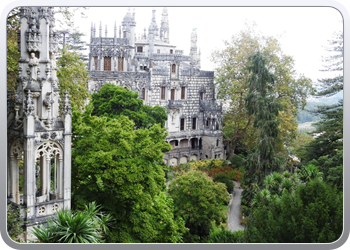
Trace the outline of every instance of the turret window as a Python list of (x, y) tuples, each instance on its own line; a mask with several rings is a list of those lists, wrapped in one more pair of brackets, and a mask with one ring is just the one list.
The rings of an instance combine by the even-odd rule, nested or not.
[(175, 100), (175, 89), (171, 89), (171, 100)]
[(96, 55), (94, 58), (94, 70), (98, 70), (98, 58)]
[(145, 88), (142, 88), (142, 100), (145, 100)]
[(165, 87), (161, 87), (161, 100), (165, 100)]
[(111, 57), (104, 57), (104, 71), (111, 71)]
[(185, 120), (186, 119), (182, 118), (180, 120), (180, 131), (183, 131), (185, 127)]
[(185, 99), (185, 87), (181, 87), (181, 99)]
[(197, 121), (195, 117), (193, 118), (192, 119), (192, 129), (195, 130), (196, 128), (196, 123)]

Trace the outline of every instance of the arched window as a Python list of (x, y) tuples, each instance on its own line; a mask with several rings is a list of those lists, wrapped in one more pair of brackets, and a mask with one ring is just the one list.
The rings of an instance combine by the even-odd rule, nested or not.
[(142, 88), (142, 100), (145, 100), (145, 88)]
[(217, 139), (216, 142), (216, 147), (220, 146), (219, 145), (219, 139)]
[(111, 71), (111, 57), (104, 57), (104, 71)]
[(10, 152), (10, 168), (8, 172), (8, 195), (7, 193), (8, 198), (12, 198), (13, 200), (16, 204), (20, 204), (21, 203), (20, 198), (20, 194), (23, 190), (23, 186), (19, 186), (19, 178), (21, 174), (21, 170), (20, 163), (22, 161), (23, 157), (23, 148), (19, 140), (16, 140), (13, 144)]
[(36, 154), (36, 167), (38, 174), (37, 173), (38, 178), (36, 182), (36, 186), (38, 193), (37, 201), (40, 202), (58, 199), (63, 198), (63, 153), (61, 147), (56, 143), (52, 141), (46, 141), (40, 145), (37, 149)]

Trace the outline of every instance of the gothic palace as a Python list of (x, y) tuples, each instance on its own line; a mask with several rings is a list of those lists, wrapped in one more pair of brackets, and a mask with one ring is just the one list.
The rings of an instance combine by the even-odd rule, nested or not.
[(135, 32), (136, 25), (135, 18), (135, 12), (131, 13), (129, 9), (119, 27), (114, 26), (114, 37), (107, 37), (107, 27), (102, 37), (102, 25), (100, 24), (98, 37), (96, 33), (96, 25), (92, 24), (91, 31), (89, 62), (89, 68), (90, 80), (88, 86), (90, 93), (96, 92), (106, 83), (110, 83), (127, 88), (138, 93), (144, 104), (152, 106), (158, 105), (168, 108), (168, 119), (166, 123), (168, 134), (166, 141), (172, 145), (172, 150), (164, 155), (164, 163), (174, 166), (193, 160), (216, 158), (225, 158), (222, 133), (222, 105), (215, 100), (214, 71), (204, 71), (200, 69), (200, 53), (197, 49), (197, 34), (195, 29), (191, 32), (190, 55), (184, 55), (182, 50), (177, 50), (175, 46), (170, 44), (169, 37), (169, 24), (167, 8), (164, 8), (161, 14), (161, 25), (158, 29), (155, 10), (152, 11), (152, 17), (147, 34), (145, 29), (143, 34), (137, 38)]

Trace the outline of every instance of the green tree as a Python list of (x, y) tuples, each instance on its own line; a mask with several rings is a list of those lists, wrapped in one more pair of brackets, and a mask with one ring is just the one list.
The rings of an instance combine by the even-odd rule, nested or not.
[(80, 56), (75, 52), (71, 52), (66, 49), (63, 49), (57, 63), (58, 68), (57, 72), (57, 76), (59, 80), (60, 95), (63, 95), (67, 90), (68, 92), (73, 106), (81, 110), (83, 109), (86, 103), (90, 96), (87, 88), (88, 78), (89, 80), (88, 74), (85, 63), (80, 60)]
[(147, 105), (143, 105), (143, 101), (138, 98), (138, 94), (134, 92), (112, 84), (106, 84), (98, 91), (100, 92), (92, 94), (92, 103), (94, 107), (92, 114), (98, 116), (102, 115), (115, 118), (125, 115), (135, 123), (136, 128), (149, 128), (155, 124), (159, 124), (163, 127), (167, 117), (166, 108), (158, 106), (151, 107)]
[[(315, 133), (325, 132), (309, 145), (307, 150), (310, 154), (306, 154), (306, 162), (313, 159), (311, 153), (317, 153), (314, 156), (315, 159), (323, 155), (334, 155), (336, 150), (342, 150), (343, 126), (343, 102), (342, 100), (337, 103), (327, 104), (319, 106), (312, 112), (321, 116), (321, 120), (317, 123), (316, 122), (317, 129)], [(343, 58), (344, 54), (343, 49), (343, 31), (334, 33), (333, 38), (329, 41), (329, 45), (325, 50), (331, 53), (322, 59), (325, 63), (324, 68), (320, 71), (333, 72), (337, 74), (333, 77), (318, 79), (319, 91), (314, 95), (318, 97), (328, 97), (337, 94), (343, 90)]]
[(279, 113), (278, 120), (280, 123), (281, 137), (285, 144), (288, 146), (295, 136), (297, 129), (297, 124), (296, 120), (298, 108), (304, 107), (307, 95), (312, 91), (311, 80), (303, 76), (298, 76), (294, 68), (294, 62), (292, 57), (284, 54), (277, 39), (273, 37), (264, 36), (257, 33), (255, 29), (251, 25), (247, 25), (247, 29), (240, 32), (232, 37), (230, 41), (224, 41), (225, 49), (216, 51), (212, 55), (212, 60), (215, 62), (216, 68), (215, 80), (217, 89), (217, 98), (224, 99), (230, 101), (230, 108), (225, 117), (223, 130), (225, 137), (231, 144), (228, 153), (232, 155), (236, 146), (240, 143), (245, 145), (248, 151), (252, 149), (257, 141), (253, 124), (253, 117), (247, 113), (244, 100), (248, 92), (248, 82), (249, 72), (246, 66), (249, 64), (249, 58), (259, 50), (266, 61), (266, 67), (275, 77), (274, 93), (282, 107)]
[(184, 235), (185, 242), (204, 242), (209, 235), (213, 223), (218, 225), (226, 220), (226, 216), (222, 211), (221, 205), (227, 205), (229, 201), (229, 197), (224, 184), (222, 183), (214, 183), (212, 179), (206, 174), (200, 171), (192, 170), (184, 173), (171, 182), (168, 191), (174, 201), (175, 211), (175, 216), (184, 220), (187, 228), (189, 228), (189, 232)]
[(181, 242), (181, 237), (185, 229), (183, 221), (174, 219), (171, 199), (164, 196), (165, 186), (165, 175), (162, 164), (164, 153), (170, 150), (171, 146), (165, 142), (166, 129), (157, 124), (149, 128), (134, 129), (135, 124), (125, 116), (121, 115), (116, 119), (103, 116), (97, 116), (91, 115), (93, 108), (92, 104), (88, 104), (84, 113), (76, 111), (73, 114), (73, 129), (72, 174), (73, 200), (75, 206), (79, 207), (87, 202), (92, 201), (102, 205), (115, 219), (113, 230), (107, 242)]
[(320, 71), (333, 72), (338, 72), (337, 76), (319, 79), (318, 79), (320, 90), (315, 94), (320, 97), (325, 96), (331, 96), (343, 90), (343, 59), (344, 55), (343, 44), (344, 39), (342, 30), (339, 32), (335, 32), (332, 39), (328, 41), (329, 43), (325, 50), (331, 53), (330, 55), (323, 57), (323, 62), (325, 62), (323, 69)]
[(251, 211), (247, 221), (247, 227), (245, 231), (245, 241), (251, 243), (330, 243), (336, 240), (341, 236), (343, 224), (343, 216), (342, 193), (319, 179), (315, 179), (310, 181), (306, 184), (297, 185), (294, 192), (282, 191), (280, 195), (272, 195), (265, 189), (257, 194), (255, 206)]
[(278, 117), (282, 108), (274, 93), (275, 77), (266, 67), (266, 61), (259, 51), (251, 57), (251, 63), (248, 67), (250, 74), (247, 80), (249, 91), (245, 99), (246, 101), (246, 109), (249, 116), (253, 117), (254, 121), (253, 126), (259, 134), (257, 136), (258, 142), (254, 148), (254, 151), (248, 156), (246, 164), (246, 174), (251, 176), (249, 178), (245, 178), (245, 183), (248, 184), (257, 181), (260, 185), (263, 177), (274, 171), (280, 170), (284, 162), (284, 159), (280, 153), (283, 152), (284, 146), (280, 136), (281, 132), (280, 127), (280, 121)]
[(77, 52), (75, 53), (79, 54), (81, 60), (85, 62), (89, 61), (88, 60), (87, 54), (83, 51), (87, 50), (86, 45), (86, 43), (82, 40), (82, 36), (85, 34), (80, 32), (75, 28), (72, 29), (67, 29), (59, 31), (58, 31), (61, 35), (59, 41), (59, 42), (61, 49), (65, 49), (72, 52)]
[(18, 50), (17, 33), (19, 30), (19, 8), (14, 8), (16, 9), (11, 10), (7, 18), (7, 89), (10, 90), (14, 91), (16, 86), (16, 79), (18, 75), (18, 62), (20, 58), (20, 53)]

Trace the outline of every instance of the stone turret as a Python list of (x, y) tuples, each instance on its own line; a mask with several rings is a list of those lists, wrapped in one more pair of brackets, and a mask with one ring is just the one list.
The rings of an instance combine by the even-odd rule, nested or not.
[[(60, 209), (70, 209), (71, 189), (70, 183), (71, 173), (71, 113), (68, 92), (64, 96), (63, 101), (60, 101), (59, 86), (57, 75), (56, 57), (58, 41), (58, 34), (54, 30), (55, 23), (53, 7), (22, 7), (20, 14), (19, 44), (20, 56), (15, 95), (8, 94), (8, 101), (13, 104), (8, 110), (8, 200), (21, 206), (22, 213), (27, 233), (27, 239), (31, 239), (30, 228), (34, 225), (44, 222)], [(20, 167), (23, 162), (23, 186), (19, 183)]]

